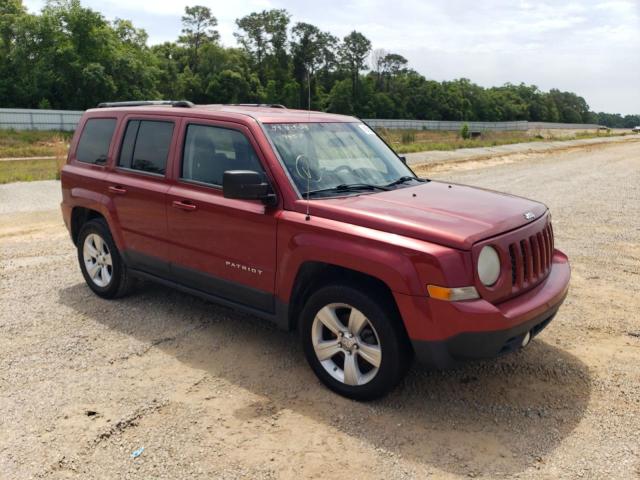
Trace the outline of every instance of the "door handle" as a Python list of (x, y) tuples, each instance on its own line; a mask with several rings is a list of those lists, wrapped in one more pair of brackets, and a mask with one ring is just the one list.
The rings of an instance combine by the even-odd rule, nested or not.
[(111, 192), (118, 194), (126, 194), (127, 192), (127, 191), (124, 187), (118, 186), (109, 186), (108, 189)]
[(193, 211), (197, 209), (196, 205), (188, 201), (177, 201), (177, 200), (172, 202), (172, 207), (187, 211)]

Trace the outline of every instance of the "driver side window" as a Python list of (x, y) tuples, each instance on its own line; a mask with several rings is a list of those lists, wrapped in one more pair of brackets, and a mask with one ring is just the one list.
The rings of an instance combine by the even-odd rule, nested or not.
[(250, 170), (262, 173), (263, 171), (258, 158), (248, 139), (241, 132), (226, 128), (206, 125), (190, 124), (187, 127), (183, 152), (181, 178), (216, 186), (222, 186), (224, 172), (230, 170)]

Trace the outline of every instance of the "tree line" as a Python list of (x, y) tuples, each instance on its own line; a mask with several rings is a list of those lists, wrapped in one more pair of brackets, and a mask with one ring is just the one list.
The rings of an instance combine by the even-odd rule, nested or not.
[(484, 88), (464, 78), (440, 82), (428, 79), (412, 69), (401, 54), (374, 48), (364, 34), (354, 31), (341, 39), (309, 23), (293, 22), (287, 10), (275, 9), (252, 13), (236, 20), (237, 47), (226, 47), (221, 44), (215, 16), (209, 8), (202, 6), (186, 7), (182, 20), (182, 31), (176, 41), (149, 46), (146, 32), (124, 19), (109, 21), (97, 11), (82, 6), (79, 0), (52, 0), (37, 14), (28, 13), (21, 0), (0, 0), (0, 107), (86, 109), (104, 101), (143, 99), (187, 99), (197, 103), (272, 103), (294, 108), (306, 108), (355, 115), (365, 118), (405, 118), (409, 119), (506, 121), (519, 120), (576, 123), (598, 123), (614, 127), (630, 127), (640, 124), (640, 116), (591, 112), (584, 97), (555, 89), (545, 92), (533, 85), (515, 84)]

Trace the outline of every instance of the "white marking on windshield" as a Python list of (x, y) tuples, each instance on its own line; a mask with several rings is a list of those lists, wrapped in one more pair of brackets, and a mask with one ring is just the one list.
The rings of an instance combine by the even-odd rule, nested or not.
[(369, 135), (373, 135), (375, 134), (367, 125), (363, 124), (358, 124), (358, 125), (365, 133)]

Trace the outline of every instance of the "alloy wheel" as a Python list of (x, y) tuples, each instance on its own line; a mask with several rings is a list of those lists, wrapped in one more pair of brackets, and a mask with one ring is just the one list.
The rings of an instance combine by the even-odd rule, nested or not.
[(375, 377), (379, 370), (382, 358), (382, 348), (377, 332), (367, 317), (359, 310), (348, 304), (336, 303), (327, 305), (318, 311), (313, 321), (311, 332), (312, 338), (312, 343), (316, 356), (323, 367), (333, 378), (347, 385), (354, 386), (360, 386), (369, 382)]
[(107, 287), (111, 281), (113, 273), (113, 266), (111, 254), (108, 245), (100, 235), (93, 233), (86, 236), (83, 246), (83, 259), (87, 274), (93, 283), (97, 286), (103, 288)]

